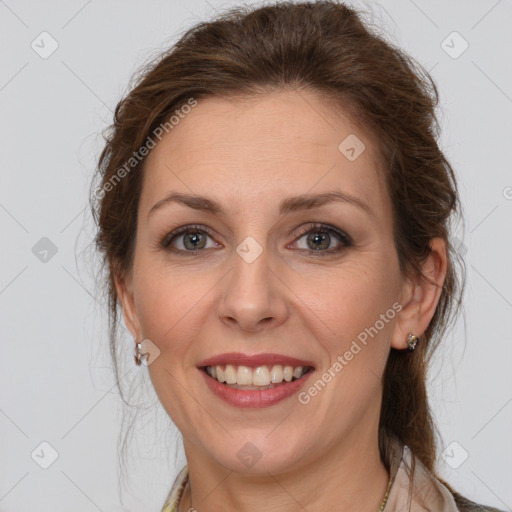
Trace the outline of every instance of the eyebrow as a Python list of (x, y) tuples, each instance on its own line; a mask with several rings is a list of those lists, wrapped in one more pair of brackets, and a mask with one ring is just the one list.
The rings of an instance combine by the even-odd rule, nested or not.
[[(279, 206), (279, 213), (282, 215), (302, 210), (307, 210), (317, 208), (323, 205), (334, 202), (342, 202), (354, 205), (374, 219), (375, 215), (369, 206), (358, 198), (348, 193), (337, 191), (329, 192), (312, 195), (305, 194), (297, 196), (293, 196), (283, 199)], [(148, 217), (157, 210), (171, 203), (179, 203), (196, 210), (212, 212), (210, 213), (225, 215), (226, 213), (222, 206), (216, 201), (205, 197), (191, 194), (185, 194), (172, 192), (160, 200), (152, 207), (148, 213)]]

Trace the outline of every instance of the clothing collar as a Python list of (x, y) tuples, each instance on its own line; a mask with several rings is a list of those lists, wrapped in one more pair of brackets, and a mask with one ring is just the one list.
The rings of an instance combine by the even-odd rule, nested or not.
[(404, 512), (408, 511), (421, 512), (458, 512), (458, 508), (452, 494), (445, 485), (430, 472), (412, 453), (409, 447), (401, 443), (397, 438), (393, 438), (390, 465), (390, 476), (393, 480), (386, 505), (383, 512)]

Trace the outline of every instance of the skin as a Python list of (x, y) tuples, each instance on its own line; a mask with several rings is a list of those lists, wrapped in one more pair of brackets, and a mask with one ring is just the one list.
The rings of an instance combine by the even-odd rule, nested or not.
[[(147, 368), (161, 403), (183, 435), (191, 482), (179, 507), (182, 512), (192, 506), (201, 512), (224, 510), (290, 512), (304, 510), (377, 511), (390, 478), (380, 458), (377, 438), (382, 389), (381, 380), (390, 348), (405, 350), (409, 331), (421, 337), (435, 312), (447, 267), (446, 248), (442, 239), (432, 239), (432, 251), (423, 269), (437, 284), (401, 276), (393, 240), (391, 205), (372, 136), (315, 93), (303, 90), (274, 92), (237, 101), (211, 97), (200, 100), (197, 106), (168, 133), (147, 158), (139, 207), (133, 268), (115, 281), (127, 325), (137, 342), (148, 337), (162, 352)], [(396, 301), (402, 308), (307, 406), (300, 403), (295, 395), (271, 407), (253, 409), (230, 406), (210, 392), (196, 366), (202, 359), (226, 352), (262, 353), (275, 352), (313, 361), (316, 369), (306, 389), (349, 349), (359, 333), (376, 322)], [(279, 216), (278, 205), (283, 198), (307, 193), (314, 194), (332, 191), (348, 192), (370, 206), (374, 216), (349, 203), (338, 202)], [(187, 236), (178, 236), (173, 243), (180, 254), (167, 251), (158, 244), (172, 230), (192, 223), (211, 228), (213, 237), (201, 232), (207, 244), (195, 254), (184, 254)], [(324, 252), (341, 248), (324, 256), (306, 253), (315, 247), (299, 230), (313, 223), (326, 223), (348, 233), (353, 243), (347, 247), (332, 234)], [(149, 209), (171, 191), (204, 196), (218, 201), (227, 211), (223, 214), (200, 211), (173, 202), (148, 215)], [(337, 149), (341, 141), (354, 132), (367, 148), (355, 161), (350, 161)], [(237, 254), (236, 247), (249, 235), (264, 249), (256, 260), (249, 264)], [(263, 455), (258, 462), (248, 469), (236, 455), (248, 441)]]

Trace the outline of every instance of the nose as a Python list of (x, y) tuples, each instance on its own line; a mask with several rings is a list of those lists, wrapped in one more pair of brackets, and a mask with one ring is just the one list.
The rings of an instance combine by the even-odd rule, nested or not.
[(249, 262), (240, 257), (238, 253), (233, 254), (233, 266), (227, 277), (223, 281), (222, 295), (219, 304), (219, 316), (222, 322), (231, 327), (237, 327), (242, 330), (252, 332), (259, 332), (266, 329), (274, 328), (280, 325), (286, 320), (288, 313), (288, 302), (286, 296), (286, 288), (278, 276), (278, 272), (269, 266), (270, 262), (265, 250), (254, 261)]

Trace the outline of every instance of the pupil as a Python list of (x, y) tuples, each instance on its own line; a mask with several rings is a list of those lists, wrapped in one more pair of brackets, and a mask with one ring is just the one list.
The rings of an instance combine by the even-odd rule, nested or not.
[[(316, 250), (324, 248), (324, 249), (328, 247), (329, 243), (329, 235), (325, 233), (316, 233), (314, 234), (309, 236), (308, 240), (314, 244), (315, 244), (314, 250), (315, 249)], [(317, 245), (319, 244), (323, 244), (324, 245)], [(324, 242), (328, 242), (327, 243), (322, 243)]]
[[(185, 246), (188, 248), (194, 249), (201, 248), (200, 245), (202, 241), (202, 238), (200, 234), (194, 233), (192, 234), (188, 234), (185, 240)], [(191, 247), (188, 246), (188, 243), (191, 243)]]

